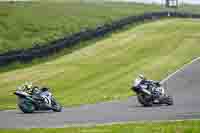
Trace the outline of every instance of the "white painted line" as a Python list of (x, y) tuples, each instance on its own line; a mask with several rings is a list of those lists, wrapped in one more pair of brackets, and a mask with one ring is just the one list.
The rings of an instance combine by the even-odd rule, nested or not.
[(163, 83), (170, 79), (172, 77), (179, 72), (183, 70), (190, 65), (195, 62), (199, 60), (200, 60), (200, 57), (197, 57), (197, 58), (191, 61), (180, 68), (171, 74), (161, 81), (161, 83)]

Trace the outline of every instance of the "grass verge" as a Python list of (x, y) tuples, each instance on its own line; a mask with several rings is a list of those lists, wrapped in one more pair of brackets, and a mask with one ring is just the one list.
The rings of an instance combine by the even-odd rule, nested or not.
[(200, 131), (200, 121), (181, 121), (177, 122), (168, 122), (154, 123), (150, 122), (130, 124), (117, 124), (101, 126), (82, 127), (76, 128), (66, 128), (46, 129), (18, 129), (14, 130), (10, 129), (1, 129), (0, 132), (3, 133), (18, 133), (16, 132), (25, 133), (27, 132), (32, 133), (36, 133), (34, 132), (41, 133), (67, 133), (65, 132), (72, 133), (147, 133), (145, 132), (152, 133), (199, 133)]

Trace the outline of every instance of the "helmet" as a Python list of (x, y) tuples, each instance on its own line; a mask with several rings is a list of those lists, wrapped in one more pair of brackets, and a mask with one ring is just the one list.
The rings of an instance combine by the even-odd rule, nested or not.
[(32, 83), (27, 82), (24, 84), (24, 88), (29, 89), (33, 88), (32, 87)]
[(39, 87), (38, 86), (34, 86), (31, 88), (35, 89), (39, 89)]
[(28, 84), (27, 87), (28, 89), (32, 89), (33, 85), (32, 87), (32, 84)]
[(45, 91), (49, 91), (49, 88), (45, 87), (44, 86), (41, 90), (44, 92)]
[(146, 80), (146, 78), (141, 74), (139, 74), (138, 77), (139, 79)]
[(24, 89), (25, 89), (27, 93), (31, 93), (33, 88), (33, 87), (32, 83), (26, 82), (24, 85)]

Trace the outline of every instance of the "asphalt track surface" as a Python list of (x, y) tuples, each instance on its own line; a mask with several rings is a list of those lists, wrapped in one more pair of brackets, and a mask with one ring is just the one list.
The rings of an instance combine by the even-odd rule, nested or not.
[(174, 101), (174, 105), (172, 106), (149, 107), (147, 108), (143, 107), (137, 102), (136, 97), (131, 97), (127, 100), (123, 101), (115, 101), (103, 103), (96, 104), (84, 105), (77, 107), (68, 108), (64, 108), (62, 112), (57, 113), (53, 112), (39, 112), (31, 114), (23, 114), (18, 110), (14, 110), (0, 111), (0, 128), (40, 128), (53, 127), (78, 126), (83, 126), (93, 124), (103, 124), (134, 121), (138, 122), (138, 121), (171, 120), (196, 119), (200, 119), (200, 59), (196, 59), (191, 63), (185, 66), (181, 69), (172, 75), (168, 78), (163, 81), (169, 87), (168, 92), (173, 95)]

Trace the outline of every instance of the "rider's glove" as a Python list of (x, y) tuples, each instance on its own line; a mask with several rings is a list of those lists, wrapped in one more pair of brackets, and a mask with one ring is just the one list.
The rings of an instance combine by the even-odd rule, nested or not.
[(157, 86), (161, 86), (160, 82), (156, 81), (155, 83)]

